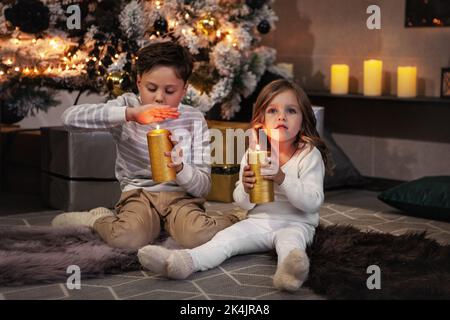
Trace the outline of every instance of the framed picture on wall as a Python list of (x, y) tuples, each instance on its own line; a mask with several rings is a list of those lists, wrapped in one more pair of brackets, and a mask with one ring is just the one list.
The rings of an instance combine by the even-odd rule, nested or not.
[(444, 68), (442, 69), (441, 78), (441, 97), (444, 98), (450, 99), (450, 68)]

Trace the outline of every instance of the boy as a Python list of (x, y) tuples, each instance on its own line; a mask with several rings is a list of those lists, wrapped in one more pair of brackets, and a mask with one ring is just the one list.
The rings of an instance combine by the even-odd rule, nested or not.
[[(122, 191), (121, 197), (116, 205), (116, 214), (105, 208), (99, 208), (86, 212), (63, 213), (52, 221), (53, 226), (81, 225), (92, 227), (112, 247), (138, 249), (152, 242), (159, 236), (161, 228), (165, 229), (181, 247), (192, 248), (207, 242), (219, 231), (237, 222), (239, 218), (232, 214), (215, 217), (211, 217), (205, 214), (204, 199), (210, 189), (211, 184), (209, 159), (210, 155), (208, 129), (202, 113), (192, 107), (180, 103), (187, 90), (187, 81), (192, 72), (193, 62), (188, 50), (173, 42), (154, 43), (139, 51), (137, 63), (137, 83), (139, 97), (132, 93), (127, 93), (103, 104), (89, 104), (72, 106), (62, 114), (64, 125), (71, 127), (109, 130), (116, 143), (117, 156), (116, 161), (116, 176), (120, 183)], [(146, 134), (155, 127), (157, 123), (174, 134), (174, 130), (183, 129), (190, 133), (192, 143), (182, 150), (182, 161), (168, 164), (176, 171), (176, 181), (157, 183), (152, 180)], [(204, 161), (199, 164), (193, 163), (194, 155), (198, 158), (199, 153)]]

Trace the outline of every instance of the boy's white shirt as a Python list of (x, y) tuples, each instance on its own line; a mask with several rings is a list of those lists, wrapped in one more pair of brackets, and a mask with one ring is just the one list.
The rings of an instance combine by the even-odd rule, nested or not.
[(114, 99), (101, 104), (85, 104), (72, 106), (63, 113), (62, 118), (64, 125), (73, 128), (84, 128), (110, 131), (115, 141), (117, 154), (115, 171), (123, 192), (139, 188), (153, 192), (164, 191), (185, 191), (196, 197), (205, 197), (209, 192), (211, 185), (210, 149), (209, 145), (210, 141), (209, 131), (203, 115), (200, 111), (188, 105), (180, 104), (178, 108), (180, 115), (178, 119), (169, 120), (158, 123), (161, 127), (169, 130), (175, 135), (179, 132), (183, 139), (188, 139), (187, 134), (189, 132), (191, 139), (189, 144), (179, 144), (183, 149), (183, 169), (177, 174), (175, 182), (157, 183), (152, 180), (150, 166), (146, 132), (156, 128), (157, 124), (141, 125), (135, 122), (127, 122), (125, 113), (127, 107), (135, 107), (141, 105), (139, 97), (133, 93), (126, 93)]
[(274, 183), (274, 187), (275, 201), (273, 202), (256, 205), (250, 202), (250, 198), (249, 194), (245, 192), (242, 181), (243, 173), (243, 169), (247, 164), (247, 157), (248, 151), (244, 154), (241, 164), (239, 178), (233, 193), (233, 198), (237, 205), (246, 210), (249, 210), (247, 217), (269, 219), (279, 219), (305, 222), (315, 227), (319, 225), (319, 210), (324, 201), (323, 180), (324, 182), (325, 168), (320, 151), (314, 147), (312, 148), (306, 147), (295, 155), (280, 168), (285, 174), (285, 179), (281, 185)]

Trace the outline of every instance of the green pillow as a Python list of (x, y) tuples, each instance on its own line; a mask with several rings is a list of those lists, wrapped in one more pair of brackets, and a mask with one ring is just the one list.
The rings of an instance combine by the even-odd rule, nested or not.
[(408, 214), (431, 219), (450, 220), (450, 176), (434, 176), (432, 177), (426, 177), (409, 182), (404, 183), (385, 191), (378, 195), (378, 199)]

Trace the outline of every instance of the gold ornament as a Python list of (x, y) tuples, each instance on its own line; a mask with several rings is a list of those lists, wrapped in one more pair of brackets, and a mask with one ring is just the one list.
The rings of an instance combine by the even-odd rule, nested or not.
[(123, 77), (125, 73), (121, 71), (115, 71), (109, 73), (106, 79), (107, 81), (107, 86), (108, 88), (111, 92), (113, 96), (117, 97), (123, 94), (124, 93), (122, 89), (121, 84), (124, 78), (125, 77)]
[(198, 25), (199, 23), (199, 28), (205, 35), (209, 35), (216, 32), (215, 31), (218, 29), (218, 23), (217, 19), (210, 15), (211, 14), (207, 14), (201, 18), (200, 19)]

